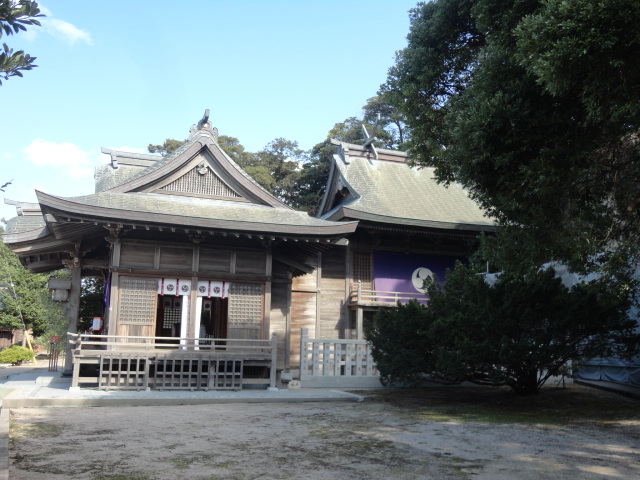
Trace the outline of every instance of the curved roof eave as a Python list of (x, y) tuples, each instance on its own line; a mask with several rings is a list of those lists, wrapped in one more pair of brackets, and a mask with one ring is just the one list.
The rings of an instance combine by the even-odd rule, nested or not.
[[(289, 223), (280, 223), (194, 217), (190, 217), (143, 211), (136, 211), (82, 204), (36, 191), (40, 203), (43, 208), (57, 211), (54, 215), (79, 217), (92, 222), (109, 222), (127, 224), (133, 223), (155, 225), (168, 225), (186, 227), (197, 229), (208, 229), (270, 233), (295, 235), (328, 236), (344, 235), (354, 232), (357, 226), (358, 221), (342, 222), (326, 222), (322, 225), (297, 225)], [(293, 210), (287, 210), (292, 216), (299, 213)]]
[(494, 223), (488, 222), (485, 224), (475, 224), (459, 222), (445, 222), (430, 220), (425, 220), (406, 218), (401, 218), (382, 215), (378, 215), (349, 208), (343, 205), (335, 209), (324, 217), (325, 219), (336, 220), (344, 218), (354, 219), (360, 221), (367, 221), (392, 225), (431, 228), (450, 230), (483, 231), (491, 232), (496, 231), (497, 227)]
[(46, 226), (36, 229), (18, 233), (12, 233), (2, 234), (2, 238), (5, 244), (14, 244), (26, 242), (33, 242), (33, 241), (53, 236)]

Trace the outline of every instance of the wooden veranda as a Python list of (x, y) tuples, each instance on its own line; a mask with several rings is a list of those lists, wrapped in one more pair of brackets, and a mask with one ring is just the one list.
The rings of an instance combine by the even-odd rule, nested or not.
[(75, 334), (68, 333), (73, 355), (73, 371), (72, 388), (77, 389), (82, 384), (92, 384), (103, 390), (116, 389), (141, 390), (240, 390), (246, 384), (256, 384), (276, 388), (277, 337), (275, 333), (270, 340), (259, 340), (216, 338), (186, 338)]

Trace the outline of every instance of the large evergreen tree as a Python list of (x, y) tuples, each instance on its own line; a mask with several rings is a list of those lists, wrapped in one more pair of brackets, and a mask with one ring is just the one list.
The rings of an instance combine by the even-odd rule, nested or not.
[(640, 3), (634, 0), (575, 1), (551, 0), (437, 0), (412, 9), (408, 47), (399, 53), (382, 90), (405, 115), (412, 131), (411, 152), (420, 164), (435, 166), (439, 180), (461, 182), (479, 203), (511, 230), (510, 239), (520, 235), (519, 245), (526, 244), (524, 261), (538, 263), (554, 258), (569, 262), (575, 269), (587, 267), (596, 258), (599, 267), (619, 267), (638, 254), (639, 226), (640, 145), (638, 139), (640, 116), (640, 29)]

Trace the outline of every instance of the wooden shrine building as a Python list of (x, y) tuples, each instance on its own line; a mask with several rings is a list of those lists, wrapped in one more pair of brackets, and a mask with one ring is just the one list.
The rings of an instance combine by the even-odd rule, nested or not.
[[(111, 161), (95, 170), (95, 194), (68, 198), (37, 192), (38, 204), (4, 201), (15, 205), (19, 215), (8, 222), (4, 241), (33, 273), (68, 268), (71, 273), (68, 296), (69, 331), (75, 333), (82, 276), (101, 274), (107, 279), (104, 324), (99, 335), (73, 335), (66, 368), (73, 369), (73, 386), (97, 382), (100, 388), (127, 388), (188, 389), (241, 388), (244, 383), (276, 384), (276, 372), (302, 381), (303, 386), (338, 386), (367, 385), (339, 377), (376, 376), (363, 336), (363, 322), (379, 309), (413, 298), (425, 299), (421, 289), (425, 277), (434, 274), (441, 278), (456, 259), (464, 259), (476, 248), (478, 234), (496, 227), (456, 184), (446, 188), (433, 181), (431, 169), (409, 168), (404, 152), (375, 149), (370, 141), (364, 146), (334, 142), (337, 148), (318, 219), (292, 209), (258, 185), (217, 145), (218, 130), (211, 126), (207, 113), (191, 130), (188, 140), (174, 153), (165, 157), (103, 149)], [(324, 381), (313, 383), (312, 376), (322, 376)]]
[[(76, 301), (76, 316), (68, 327), (74, 333), (81, 278), (102, 269), (108, 279), (104, 335), (74, 349), (74, 374), (81, 384), (79, 364), (95, 362), (106, 372), (100, 380), (112, 386), (171, 388), (175, 383), (165, 379), (167, 371), (193, 369), (203, 357), (208, 365), (219, 358), (244, 359), (243, 369), (276, 359), (278, 368), (283, 369), (288, 358), (291, 323), (290, 310), (292, 278), (314, 271), (315, 265), (307, 263), (354, 231), (358, 222), (330, 222), (291, 209), (258, 185), (224, 153), (217, 142), (217, 129), (211, 127), (207, 115), (192, 128), (188, 140), (177, 152), (165, 157), (129, 153), (103, 149), (112, 161), (96, 170), (95, 194), (68, 198), (37, 192), (38, 206), (15, 202), (19, 215), (8, 222), (5, 241), (33, 273), (68, 268), (72, 273), (70, 302)], [(176, 382), (179, 388), (214, 388), (225, 384), (224, 375), (234, 373), (240, 363), (231, 363), (220, 366), (220, 384), (205, 377)], [(125, 362), (136, 372), (121, 381), (115, 372)], [(275, 333), (277, 340), (277, 353), (270, 340)], [(179, 357), (180, 366), (167, 365)], [(162, 366), (153, 363), (160, 353)], [(268, 382), (273, 384), (273, 368)], [(237, 377), (230, 384), (237, 387)], [(162, 368), (162, 378), (156, 378)]]

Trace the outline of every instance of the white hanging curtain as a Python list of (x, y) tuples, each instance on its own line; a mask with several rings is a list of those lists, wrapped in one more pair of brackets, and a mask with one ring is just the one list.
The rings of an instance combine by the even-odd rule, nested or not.
[(209, 298), (213, 297), (228, 298), (229, 282), (201, 280), (202, 281), (198, 281), (197, 292), (199, 297), (205, 297)]

